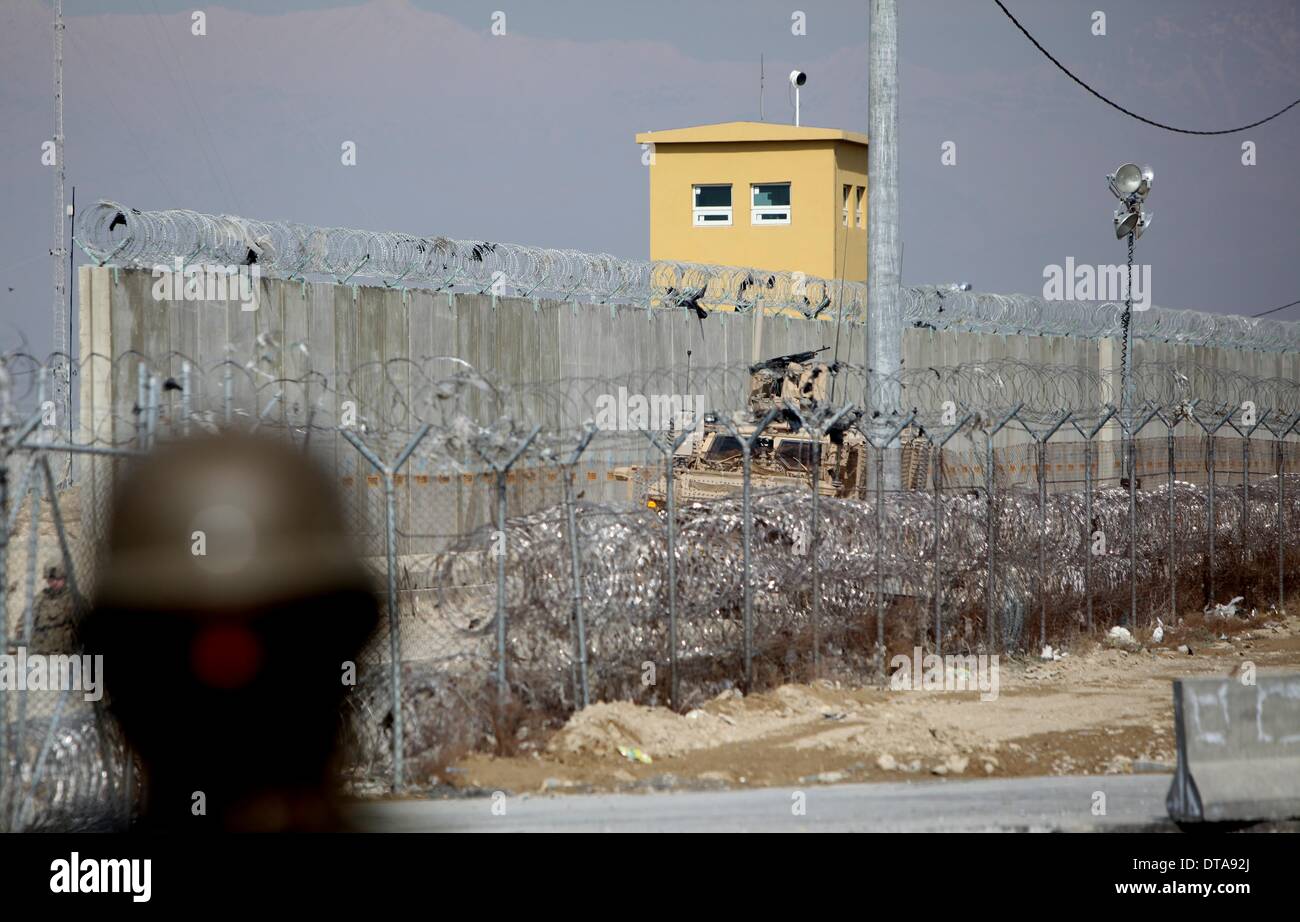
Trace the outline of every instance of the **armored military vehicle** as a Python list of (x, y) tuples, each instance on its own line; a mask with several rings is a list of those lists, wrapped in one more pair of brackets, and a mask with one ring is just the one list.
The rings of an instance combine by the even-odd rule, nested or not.
[[(697, 436), (685, 441), (672, 458), (677, 503), (701, 502), (737, 494), (743, 489), (743, 439), (752, 438), (759, 421), (774, 409), (779, 414), (763, 431), (752, 448), (751, 489), (791, 487), (811, 489), (815, 479), (820, 495), (841, 498), (865, 498), (868, 492), (871, 454), (864, 436), (853, 425), (862, 413), (857, 409), (843, 416), (819, 440), (805, 427), (799, 417), (810, 418), (829, 404), (830, 383), (839, 368), (815, 359), (824, 349), (774, 357), (750, 367), (749, 413), (728, 421), (709, 414), (700, 423)], [(617, 468), (613, 476), (629, 483), (629, 497), (655, 508), (666, 500), (666, 478), (661, 464)], [(929, 457), (928, 444), (914, 429), (903, 433), (903, 487), (916, 490), (924, 485)], [(819, 460), (819, 475), (814, 479), (814, 466)]]

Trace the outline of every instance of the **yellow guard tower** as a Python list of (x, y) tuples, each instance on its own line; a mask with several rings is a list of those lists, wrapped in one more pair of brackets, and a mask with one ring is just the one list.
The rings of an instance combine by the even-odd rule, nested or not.
[(650, 156), (650, 258), (805, 272), (809, 275), (865, 282), (867, 269), (866, 191), (868, 138), (850, 131), (759, 122), (731, 122), (637, 134), (636, 140)]

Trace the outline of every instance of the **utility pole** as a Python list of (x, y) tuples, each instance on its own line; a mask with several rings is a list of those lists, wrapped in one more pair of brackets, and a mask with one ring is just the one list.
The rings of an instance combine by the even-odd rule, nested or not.
[[(890, 415), (900, 410), (900, 390), (895, 376), (901, 367), (902, 321), (901, 298), (901, 236), (899, 230), (899, 197), (897, 168), (898, 72), (897, 0), (870, 0), (868, 200), (868, 286), (866, 360), (868, 380), (865, 402), (869, 412), (877, 413), (877, 429), (885, 434), (892, 430)], [(898, 490), (900, 482), (898, 459), (890, 458), (885, 470), (885, 488)]]

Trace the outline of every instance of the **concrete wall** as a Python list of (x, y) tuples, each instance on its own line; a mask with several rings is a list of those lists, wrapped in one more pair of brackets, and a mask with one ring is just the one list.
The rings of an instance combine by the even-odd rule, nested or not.
[[(651, 312), (641, 308), (357, 286), (261, 279), (257, 311), (243, 311), (238, 302), (159, 301), (152, 298), (152, 276), (145, 271), (81, 268), (81, 349), (83, 356), (118, 357), (132, 351), (155, 362), (154, 372), (178, 378), (185, 358), (204, 371), (207, 388), (217, 389), (219, 365), (229, 359), (241, 367), (256, 353), (263, 357), (256, 370), (233, 373), (234, 405), (248, 407), (258, 383), (302, 377), (309, 368), (318, 375), (317, 386), (331, 387), (347, 376), (358, 402), (385, 417), (378, 429), (401, 427), (405, 402), (418, 399), (419, 374), (405, 365), (443, 355), (458, 356), (496, 383), (546, 383), (545, 387), (524, 389), (520, 402), (505, 411), (550, 426), (577, 425), (590, 416), (598, 379), (627, 380), (674, 393), (705, 393), (711, 404), (733, 408), (744, 403), (744, 365), (758, 358), (835, 345), (836, 327), (832, 320), (711, 312), (702, 322), (688, 311)], [(907, 329), (904, 338), (904, 368), (919, 369), (1011, 358), (1035, 365), (1076, 366), (1102, 373), (1119, 366), (1119, 348), (1113, 341)], [(1139, 341), (1134, 348), (1137, 368), (1153, 362), (1220, 369), (1262, 379), (1300, 380), (1300, 354), (1250, 352)], [(95, 358), (81, 375), (82, 425), (103, 438), (122, 441), (123, 414), (137, 398), (135, 362)], [(863, 353), (863, 327), (846, 323), (839, 331), (839, 356), (860, 363)], [(848, 382), (846, 399), (861, 401), (861, 379)], [(725, 376), (707, 370), (724, 364), (735, 370)], [(282, 346), (258, 348), (259, 335)], [(687, 361), (697, 374), (687, 386)]]
[[(180, 380), (185, 359), (205, 372), (194, 376), (192, 391), (195, 409), (219, 407), (224, 363), (230, 361), (233, 405), (246, 411), (280, 388), (286, 405), (306, 406), (326, 391), (323, 425), (336, 424), (344, 399), (355, 399), (377, 431), (415, 429), (405, 406), (429, 401), (420, 384), (427, 379), (410, 365), (441, 355), (457, 355), (495, 383), (550, 382), (549, 386), (520, 388), (504, 411), (526, 425), (576, 427), (593, 415), (593, 400), (612, 380), (626, 380), (633, 392), (705, 393), (710, 406), (741, 407), (747, 381), (742, 367), (756, 358), (834, 345), (836, 329), (831, 321), (717, 312), (700, 321), (688, 311), (649, 312), (641, 308), (367, 287), (261, 279), (257, 311), (242, 311), (238, 302), (158, 301), (152, 296), (153, 278), (146, 271), (83, 267), (80, 274), (81, 368), (78, 388), (82, 439), (129, 445), (135, 434), (138, 365), (131, 352), (151, 360), (150, 372)], [(913, 369), (1009, 358), (1035, 365), (1074, 365), (1098, 371), (1119, 365), (1115, 343), (1058, 337), (1001, 336), (909, 328), (904, 336), (904, 366)], [(1262, 378), (1300, 379), (1300, 355), (1138, 343), (1136, 361), (1199, 364)], [(611, 481), (610, 467), (646, 459), (648, 446), (638, 433), (622, 433), (622, 438), (600, 439), (584, 458), (588, 499), (609, 499), (627, 487)], [(446, 533), (483, 523), (490, 507), (490, 482), (453, 480), (439, 529)], [(382, 499), (350, 445), (332, 447), (359, 503), (369, 506)], [(840, 331), (839, 355), (861, 362), (863, 327), (845, 324)], [(389, 443), (375, 445), (383, 457), (395, 456), (405, 436), (399, 431)], [(948, 447), (970, 453), (972, 465), (982, 463), (970, 442), (959, 438)], [(164, 415), (178, 413), (178, 394), (164, 394)], [(1026, 442), (1026, 434), (1005, 431), (995, 444)], [(844, 398), (861, 402), (860, 381), (851, 383)], [(94, 491), (107, 490), (104, 470), (97, 469)], [(734, 367), (725, 375), (700, 370), (721, 364)], [(696, 380), (684, 380), (688, 349)], [(253, 371), (243, 367), (255, 353), (264, 357)], [(433, 530), (411, 519), (411, 534)], [(1191, 424), (1182, 425), (1179, 435), (1199, 434)], [(411, 476), (418, 476), (421, 455), (416, 453)], [(1078, 438), (1067, 429), (1060, 440)], [(303, 382), (309, 368), (318, 377)]]

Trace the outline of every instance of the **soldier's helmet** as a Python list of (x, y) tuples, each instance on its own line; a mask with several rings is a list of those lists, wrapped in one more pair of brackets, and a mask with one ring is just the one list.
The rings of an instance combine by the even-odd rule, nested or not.
[(344, 677), (377, 623), (377, 604), (369, 576), (347, 535), (344, 516), (329, 477), (298, 450), (277, 441), (246, 435), (224, 435), (167, 443), (128, 469), (118, 491), (83, 633), (87, 653), (104, 654), (104, 683), (124, 732), (143, 759), (152, 788), (163, 787), (150, 804), (177, 821), (189, 817), (185, 791), (206, 791), (209, 815), (256, 790), (319, 785), (326, 777), (346, 687)]
[(371, 584), (346, 533), (344, 518), (333, 484), (317, 466), (292, 447), (268, 438), (232, 434), (179, 441), (165, 445), (130, 470), (116, 495), (95, 595), (97, 606), (213, 613), (247, 609), (314, 594), (369, 589)]

